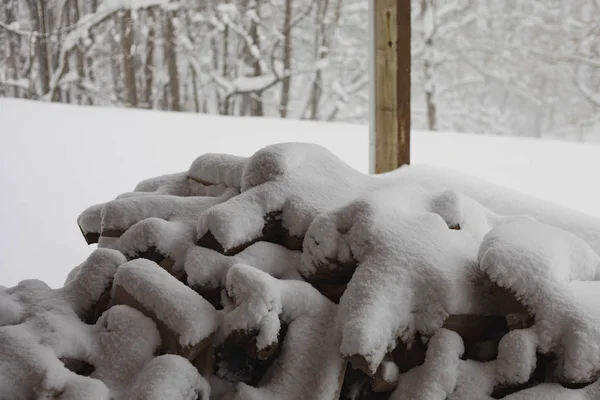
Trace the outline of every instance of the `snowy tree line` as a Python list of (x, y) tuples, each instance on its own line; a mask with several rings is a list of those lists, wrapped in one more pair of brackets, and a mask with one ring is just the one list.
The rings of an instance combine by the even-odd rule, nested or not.
[[(368, 0), (0, 0), (0, 95), (90, 105), (109, 105), (230, 115), (272, 116), (330, 121), (364, 122), (368, 120)], [(412, 0), (413, 18), (413, 124), (418, 128), (515, 135), (560, 137), (594, 141), (593, 132), (600, 130), (600, 0)]]

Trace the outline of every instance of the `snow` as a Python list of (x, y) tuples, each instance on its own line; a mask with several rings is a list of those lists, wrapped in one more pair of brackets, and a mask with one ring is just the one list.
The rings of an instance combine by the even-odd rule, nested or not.
[(257, 242), (236, 255), (229, 257), (207, 248), (195, 246), (188, 252), (185, 263), (185, 270), (187, 274), (187, 282), (190, 286), (209, 287), (217, 288), (225, 286), (227, 272), (236, 264), (247, 264), (259, 269), (276, 278), (302, 280), (298, 270), (302, 252), (290, 250), (280, 245), (268, 242)]
[(161, 344), (161, 338), (154, 322), (135, 309), (124, 305), (116, 305), (105, 312), (100, 318), (95, 326), (96, 332), (92, 333), (94, 339), (89, 363), (96, 367), (90, 377), (102, 381), (111, 391), (116, 396), (124, 399), (129, 397), (131, 383), (154, 357), (155, 353)]
[(212, 335), (217, 329), (220, 323), (220, 317), (215, 309), (203, 298), (191, 289), (183, 284), (154, 262), (144, 259), (136, 259), (121, 266), (115, 276), (115, 286), (121, 287), (147, 310), (152, 313), (178, 336), (177, 338), (181, 346), (195, 346)]
[[(229, 400), (332, 399), (339, 394), (346, 362), (374, 377), (373, 384), (398, 385), (391, 399), (490, 399), (493, 393), (540, 379), (535, 368), (545, 366), (545, 383), (526, 392), (533, 398), (555, 397), (592, 398), (599, 393), (598, 382), (579, 390), (565, 390), (548, 382), (574, 384), (594, 382), (600, 370), (600, 219), (438, 167), (416, 165), (378, 176), (364, 174), (326, 148), (315, 144), (289, 142), (266, 146), (254, 154), (226, 155), (198, 150), (178, 172), (146, 179), (104, 204), (110, 193), (83, 212), (77, 222), (88, 239), (103, 233), (97, 250), (68, 274), (63, 288), (53, 289), (40, 280), (23, 280), (12, 288), (0, 287), (0, 383), (11, 398), (51, 397), (61, 392), (61, 398), (156, 398), (209, 399), (211, 373), (209, 344), (225, 346), (239, 336), (267, 369), (251, 386), (249, 380), (231, 385), (216, 378), (215, 391)], [(505, 326), (500, 286), (535, 317), (531, 327), (490, 332), (496, 336), (475, 341), (448, 321), (498, 317)], [(334, 276), (342, 271), (350, 282), (333, 282), (346, 289), (337, 305), (300, 277)], [(424, 363), (411, 369), (395, 364), (397, 344), (409, 347), (422, 339), (428, 345)], [(224, 287), (221, 312), (184, 283), (184, 279), (197, 290)], [(267, 237), (295, 248), (303, 237), (302, 252), (260, 240), (280, 224), (285, 232)], [(473, 347), (483, 343), (492, 347), (485, 361), (472, 361)], [(168, 263), (133, 257), (153, 249), (175, 263)], [(219, 361), (218, 377), (231, 379), (227, 356)], [(216, 250), (195, 246), (197, 240), (217, 241)], [(58, 199), (71, 199), (85, 190), (55, 194)], [(57, 176), (49, 175), (35, 182), (57, 184)], [(48, 214), (47, 197), (34, 197)], [(87, 365), (92, 367), (88, 377), (75, 374)], [(173, 147), (178, 162), (184, 151)], [(114, 306), (106, 310), (109, 292)], [(505, 398), (523, 398), (523, 392)], [(94, 188), (94, 180), (81, 183)], [(155, 357), (163, 352), (179, 354)], [(460, 334), (443, 328), (453, 326)], [(181, 148), (195, 147), (179, 142)]]
[[(154, 355), (162, 342), (154, 322), (130, 307), (118, 305), (103, 313), (94, 326), (81, 322), (91, 307), (95, 305), (104, 291), (112, 285), (112, 278), (119, 264), (125, 261), (123, 256), (112, 250), (100, 249), (92, 253), (65, 287), (60, 289), (51, 289), (41, 281), (27, 280), (12, 288), (3, 290), (3, 303), (13, 308), (8, 321), (3, 313), (0, 329), (0, 352), (4, 355), (0, 360), (0, 384), (2, 395), (8, 398), (49, 398), (54, 393), (63, 393), (61, 398), (76, 399), (83, 398), (106, 399), (121, 399), (131, 398), (129, 391), (131, 382)], [(95, 368), (89, 377), (79, 376), (67, 369), (66, 365), (69, 360), (86, 362)]]
[(445, 188), (457, 191), (472, 198), (491, 210), (502, 215), (527, 215), (540, 221), (574, 233), (589, 243), (596, 252), (600, 255), (600, 218), (554, 204), (546, 200), (541, 199), (493, 184), (484, 180), (478, 179), (437, 167), (425, 165), (418, 165), (409, 167), (404, 167), (383, 176), (399, 176), (417, 181), (426, 188), (439, 190)]
[(529, 329), (537, 335), (539, 353), (557, 355), (557, 378), (570, 382), (589, 382), (600, 372), (600, 310), (600, 256), (578, 237), (559, 229), (530, 220), (522, 220), (499, 226), (486, 235), (481, 246), (479, 258), (482, 270), (500, 286), (508, 289), (534, 314), (536, 323)]
[(147, 195), (122, 198), (106, 203), (101, 210), (101, 234), (120, 235), (113, 244), (99, 244), (100, 248), (106, 246), (120, 251), (131, 258), (135, 258), (139, 254), (153, 248), (174, 263), (171, 272), (178, 272), (183, 270), (187, 252), (195, 247), (196, 237), (195, 227), (200, 216), (205, 210), (230, 198), (239, 192), (235, 189), (227, 189), (218, 197), (181, 197), (169, 195)]
[(264, 227), (264, 215), (274, 212), (281, 212), (282, 225), (292, 237), (302, 238), (311, 222), (319, 213), (341, 204), (356, 196), (361, 190), (375, 187), (376, 180), (354, 170), (323, 147), (312, 144), (300, 143), (282, 143), (263, 148), (249, 158), (243, 171), (241, 186), (242, 193), (226, 202), (211, 208), (201, 216), (198, 226), (198, 238), (210, 232), (225, 251), (244, 245), (260, 238)]
[[(63, 105), (0, 98), (0, 118), (4, 125), (0, 138), (0, 184), (3, 194), (0, 210), (0, 267), (3, 286), (13, 286), (22, 279), (39, 278), (56, 288), (62, 285), (68, 272), (94, 249), (84, 245), (75, 219), (90, 205), (103, 203), (116, 194), (131, 191), (138, 182), (151, 176), (160, 176), (170, 172), (185, 171), (200, 153), (225, 153), (250, 157), (256, 150), (276, 142), (299, 141), (319, 144), (326, 147), (352, 167), (362, 172), (368, 172), (368, 129), (365, 125), (335, 124), (258, 118), (231, 118), (214, 116)], [(418, 131), (411, 138), (413, 163), (437, 165), (482, 178), (600, 217), (600, 192), (594, 189), (595, 172), (600, 169), (600, 147), (573, 143)], [(27, 255), (27, 264), (23, 265), (23, 255)]]
[(339, 376), (343, 373), (343, 362), (336, 345), (340, 340), (333, 322), (337, 309), (336, 305), (323, 296), (307, 283), (293, 280), (277, 280), (264, 272), (247, 265), (237, 264), (229, 270), (227, 277), (227, 291), (237, 307), (225, 315), (222, 330), (224, 336), (237, 331), (259, 330), (256, 343), (258, 351), (277, 341), (280, 327), (280, 319), (289, 325), (280, 354), (271, 366), (257, 388), (239, 382), (231, 399), (240, 400), (278, 400), (284, 396), (289, 400), (314, 399), (332, 399), (340, 388)]
[(64, 287), (58, 290), (67, 296), (73, 309), (81, 316), (94, 305), (103, 293), (111, 287), (114, 276), (119, 266), (126, 262), (125, 256), (116, 251), (105, 249), (97, 249), (78, 267)]
[[(431, 193), (413, 182), (400, 182), (374, 191), (365, 188), (366, 193), (340, 208), (319, 215), (310, 227), (305, 238), (303, 249), (304, 273), (309, 275), (318, 269), (331, 266), (327, 260), (339, 260), (342, 264), (354, 260), (359, 264), (340, 301), (338, 316), (342, 334), (341, 351), (345, 357), (358, 356), (364, 359), (371, 373), (375, 373), (385, 355), (396, 347), (398, 337), (409, 344), (417, 331), (429, 336), (442, 326), (448, 315), (472, 314), (491, 315), (499, 312), (481, 286), (477, 265), (477, 251), (482, 238), (490, 228), (503, 219), (469, 199), (454, 193)], [(459, 230), (451, 229), (455, 225), (461, 226)]]
[(423, 365), (417, 367), (401, 375), (396, 391), (392, 395), (391, 400), (445, 400), (454, 390), (458, 376), (459, 357), (464, 353), (463, 343), (459, 335), (451, 331), (441, 329), (433, 336), (428, 345), (426, 359)]
[(191, 363), (182, 357), (174, 355), (166, 354), (155, 358), (147, 364), (143, 372), (137, 378), (131, 390), (132, 400), (162, 400), (166, 399), (195, 400), (209, 400), (210, 392), (210, 387), (207, 381), (202, 377)]
[(241, 186), (242, 173), (246, 163), (246, 157), (235, 156), (226, 154), (215, 154), (210, 153), (199, 156), (192, 164), (188, 172), (189, 177), (200, 182), (209, 183), (213, 185), (223, 184), (229, 187), (233, 187), (239, 190)]
[[(491, 395), (495, 387), (499, 385), (515, 385), (526, 383), (536, 366), (535, 339), (528, 331), (517, 330), (506, 334), (500, 342), (497, 359), (484, 363), (471, 360), (461, 360), (464, 350), (463, 342), (457, 333), (444, 329), (439, 329), (429, 341), (425, 362), (421, 365), (408, 371), (400, 376), (397, 388), (391, 396), (389, 400), (462, 400), (466, 399), (491, 400)], [(512, 394), (503, 398), (512, 399)]]
[(600, 381), (599, 381), (582, 389), (568, 389), (563, 387), (559, 384), (553, 383), (544, 383), (534, 387), (505, 397), (505, 399), (512, 400), (594, 400), (600, 397)]

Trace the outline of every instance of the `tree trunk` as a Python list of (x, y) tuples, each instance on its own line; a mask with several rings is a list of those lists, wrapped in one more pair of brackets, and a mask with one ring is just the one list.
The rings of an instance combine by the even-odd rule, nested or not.
[(124, 85), (127, 98), (127, 105), (130, 107), (136, 107), (138, 103), (137, 100), (137, 89), (135, 73), (135, 69), (133, 61), (133, 49), (134, 37), (133, 26), (131, 16), (131, 10), (127, 9), (122, 11), (122, 15), (120, 16), (121, 40), (121, 47), (123, 71)]
[(141, 102), (143, 107), (149, 109), (153, 108), (153, 104), (152, 97), (153, 99), (154, 71), (154, 66), (155, 36), (156, 35), (154, 14), (151, 8), (148, 12), (147, 18), (148, 34), (146, 46), (146, 55), (144, 65), (144, 76), (145, 80), (144, 85), (144, 89)]
[(282, 80), (282, 84), (280, 97), (279, 112), (281, 117), (286, 118), (288, 114), (289, 99), (291, 84), (291, 78), (289, 74), (291, 69), (292, 49), (292, 0), (285, 0), (284, 21), (283, 32), (284, 36), (283, 53), (283, 71), (282, 73), (286, 75)]
[[(18, 72), (17, 63), (20, 36), (9, 31), (6, 32), (8, 45), (7, 52), (7, 63), (8, 71), (7, 75), (13, 80), (17, 81), (19, 76)], [(12, 0), (3, 0), (2, 2), (7, 25), (9, 25), (16, 21), (15, 2)], [(7, 88), (7, 94), (12, 97), (19, 97), (19, 90), (17, 86)]]
[[(248, 107), (248, 114), (252, 116), (264, 116), (263, 101), (262, 92), (253, 92), (244, 96)], [(254, 3), (254, 10), (256, 15), (256, 19), (252, 19), (250, 22), (249, 32), (248, 33), (254, 47), (260, 50), (261, 46), (260, 38), (258, 29), (259, 25), (258, 21), (261, 19), (260, 6), (260, 0)], [(246, 43), (246, 56), (250, 65), (252, 65), (254, 77), (261, 76), (263, 73), (262, 67), (259, 59), (253, 55), (250, 47)]]
[(435, 32), (435, 9), (432, 0), (421, 0), (421, 19), (424, 29), (424, 45), (423, 62), (424, 86), (426, 106), (426, 110), (428, 129), (432, 131), (437, 131), (437, 111), (435, 95), (435, 85), (433, 73), (434, 52), (433, 45), (433, 39)]
[[(79, 83), (82, 84), (85, 78), (85, 68), (84, 55), (80, 47), (78, 45), (75, 51), (76, 63), (76, 67)], [(78, 0), (72, 0), (73, 23), (77, 24), (80, 19), (80, 9), (79, 5)], [(82, 93), (77, 94), (77, 104), (83, 104), (83, 99), (84, 97)], [(88, 100), (89, 103), (91, 100)]]
[[(342, 4), (343, 0), (337, 0), (334, 11), (334, 17), (332, 21), (327, 21), (327, 15), (329, 4), (329, 0), (325, 0), (318, 3), (315, 23), (316, 27), (315, 32), (314, 56), (317, 63), (321, 62), (327, 58), (330, 50), (331, 38), (336, 28), (341, 16)], [(320, 104), (323, 92), (323, 73), (317, 64), (317, 68), (313, 82), (311, 86), (311, 93), (309, 97), (308, 112), (308, 118), (312, 120), (317, 120), (321, 118), (320, 113)], [(337, 111), (331, 114), (329, 118), (336, 115)]]
[[(59, 16), (57, 38), (57, 43), (52, 56), (53, 71), (56, 71), (59, 67), (60, 54), (64, 31), (68, 31), (68, 30), (72, 23), (71, 18), (71, 1), (66, 1), (64, 4), (64, 9), (62, 13), (62, 22)], [(58, 90), (59, 98), (59, 102), (70, 103), (72, 102), (72, 95), (73, 89), (72, 85), (68, 85), (64, 90)], [(66, 72), (69, 72), (71, 63), (67, 61)], [(70, 55), (68, 59), (73, 58)]]
[[(224, 79), (227, 79), (229, 75), (228, 61), (229, 49), (229, 31), (230, 29), (228, 24), (226, 24), (224, 29), (223, 36), (223, 43), (222, 66), (222, 75)], [(229, 115), (230, 109), (230, 99), (229, 101), (230, 96), (226, 96), (224, 100), (224, 104), (222, 106), (222, 115)]]
[(43, 0), (27, 0), (27, 3), (29, 10), (33, 28), (37, 35), (35, 39), (35, 51), (38, 62), (41, 94), (44, 95), (48, 93), (50, 89), (50, 67), (48, 55), (47, 40), (46, 17), (46, 2)]
[[(325, 22), (325, 18), (329, 4), (329, 0), (325, 0), (318, 2), (315, 20), (315, 31), (314, 54), (316, 64), (327, 57), (328, 50), (327, 47), (327, 27)], [(317, 68), (311, 87), (311, 93), (309, 99), (310, 106), (309, 119), (314, 120), (319, 120), (319, 104), (321, 99), (323, 82), (321, 69)]]
[(167, 11), (165, 15), (165, 48), (164, 53), (166, 58), (169, 78), (169, 89), (171, 101), (171, 105), (170, 109), (173, 111), (181, 111), (179, 77), (177, 65), (177, 59), (175, 37), (172, 19), (176, 12)]

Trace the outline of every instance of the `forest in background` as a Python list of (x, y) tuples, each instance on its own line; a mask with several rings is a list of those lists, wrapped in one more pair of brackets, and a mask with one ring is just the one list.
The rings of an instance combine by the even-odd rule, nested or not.
[[(369, 33), (367, 0), (0, 0), (0, 96), (16, 97), (77, 104), (113, 106), (245, 116), (260, 116), (359, 123), (368, 122), (368, 53)], [(600, 0), (412, 0), (412, 119), (414, 128), (591, 141), (600, 141)]]

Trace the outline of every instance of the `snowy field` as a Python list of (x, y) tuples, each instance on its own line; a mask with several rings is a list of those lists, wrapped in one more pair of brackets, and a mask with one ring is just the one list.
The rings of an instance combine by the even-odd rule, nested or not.
[[(16, 100), (0, 99), (0, 119), (2, 126), (0, 137), (0, 183), (2, 190), (0, 213), (0, 285), (11, 286), (26, 278), (40, 278), (53, 287), (62, 286), (67, 273), (84, 259), (95, 246), (86, 246), (76, 222), (77, 216), (88, 206), (109, 200), (120, 193), (132, 190), (137, 182), (148, 177), (187, 170), (191, 161), (201, 153), (218, 152), (247, 156), (271, 143), (295, 141), (316, 143), (328, 148), (353, 167), (364, 172), (368, 172), (368, 128), (363, 125), (332, 124), (269, 119), (234, 118), (188, 114), (174, 114), (136, 110), (89, 108)], [(447, 133), (413, 132), (412, 149), (413, 164), (433, 164), (485, 179), (600, 217), (600, 190), (596, 187), (597, 173), (600, 169), (600, 146), (570, 143)]]

